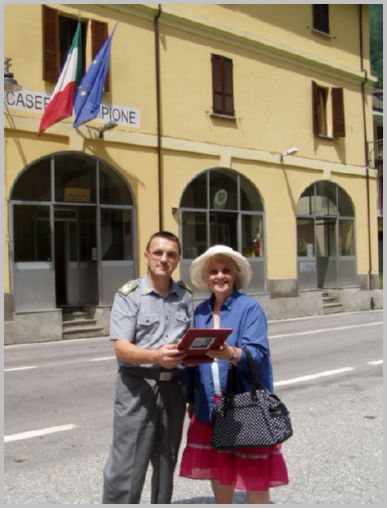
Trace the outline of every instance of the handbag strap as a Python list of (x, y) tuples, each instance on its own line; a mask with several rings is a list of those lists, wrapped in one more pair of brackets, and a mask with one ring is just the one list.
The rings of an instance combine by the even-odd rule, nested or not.
[[(251, 373), (253, 382), (252, 383), (251, 392), (254, 393), (262, 387), (261, 381), (258, 369), (256, 364), (251, 353), (247, 347), (241, 348), (245, 353), (248, 359)], [(229, 370), (227, 379), (226, 394), (226, 401), (231, 401), (234, 392), (235, 378), (237, 367), (231, 364)]]
[(253, 380), (253, 384), (254, 390), (257, 390), (263, 388), (260, 375), (255, 361), (254, 360), (252, 355), (248, 348), (245, 348), (247, 347), (241, 349), (245, 352), (248, 359), (252, 376)]

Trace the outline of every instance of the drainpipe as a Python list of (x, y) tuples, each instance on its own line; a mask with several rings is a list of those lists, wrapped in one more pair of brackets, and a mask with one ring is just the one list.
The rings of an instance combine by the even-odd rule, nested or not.
[(368, 75), (367, 71), (364, 67), (363, 42), (363, 26), (362, 5), (358, 4), (359, 16), (359, 24), (360, 46), (360, 52), (361, 70), (364, 74), (364, 79), (361, 83), (362, 105), (364, 142), (366, 173), (366, 193), (367, 215), (368, 237), (368, 289), (371, 289), (372, 265), (371, 245), (370, 214), (370, 199), (369, 176), (369, 167), (370, 163), (367, 136), (366, 113), (366, 100), (365, 85), (368, 80)]
[(162, 133), (161, 122), (161, 91), (160, 68), (160, 51), (159, 28), (159, 18), (162, 12), (161, 4), (158, 4), (158, 11), (154, 19), (155, 49), (155, 62), (156, 84), (156, 99), (157, 121), (157, 154), (158, 176), (158, 193), (159, 215), (159, 230), (163, 231), (163, 182), (162, 165), (161, 142)]

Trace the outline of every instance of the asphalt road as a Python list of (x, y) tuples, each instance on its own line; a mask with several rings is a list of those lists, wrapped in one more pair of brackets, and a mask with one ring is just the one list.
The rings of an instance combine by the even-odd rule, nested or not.
[[(382, 311), (370, 311), (274, 322), (268, 323), (275, 382), (275, 390), (290, 408), (295, 435), (282, 446), (290, 476), (290, 485), (271, 490), (272, 500), (277, 504), (381, 504), (383, 500), (383, 391)], [(4, 504), (100, 504), (103, 466), (111, 443), (113, 398), (116, 367), (111, 345), (107, 337), (5, 347), (4, 370)], [(214, 503), (209, 482), (183, 479), (176, 474), (173, 504), (205, 504)], [(143, 492), (141, 504), (149, 504), (149, 477)], [(244, 504), (244, 494), (237, 491), (235, 503)]]

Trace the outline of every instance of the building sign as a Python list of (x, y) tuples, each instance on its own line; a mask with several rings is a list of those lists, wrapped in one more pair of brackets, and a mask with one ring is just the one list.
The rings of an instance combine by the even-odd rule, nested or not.
[(64, 190), (64, 201), (86, 202), (90, 202), (91, 193), (90, 190), (91, 189), (83, 188), (66, 187)]
[[(50, 99), (50, 95), (43, 92), (36, 92), (23, 89), (19, 91), (9, 91), (4, 93), (5, 102), (5, 106), (10, 108), (17, 109), (26, 110), (34, 112), (43, 112)], [(111, 121), (115, 122), (119, 125), (140, 128), (140, 112), (137, 108), (101, 103), (98, 115), (96, 119), (104, 123)]]

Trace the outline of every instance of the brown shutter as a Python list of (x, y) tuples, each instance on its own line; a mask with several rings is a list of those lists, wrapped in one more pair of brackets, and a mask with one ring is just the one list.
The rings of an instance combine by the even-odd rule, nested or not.
[(212, 63), (212, 75), (213, 97), (213, 113), (223, 113), (223, 97), (222, 68), (222, 64), (221, 57), (217, 55), (212, 55), (211, 59)]
[(43, 35), (43, 79), (48, 82), (55, 83), (59, 75), (60, 69), (60, 58), (59, 35), (59, 18), (58, 11), (43, 5), (42, 17)]
[[(92, 20), (91, 23), (92, 50), (92, 59), (94, 60), (98, 52), (108, 38), (108, 23)], [(109, 70), (108, 70), (104, 86), (104, 91), (109, 93), (110, 89), (110, 74)]]
[(319, 129), (320, 122), (319, 119), (318, 97), (318, 86), (316, 82), (312, 81), (312, 112), (313, 128), (313, 132), (316, 137), (320, 134)]
[(231, 59), (226, 59), (225, 57), (224, 62), (224, 106), (225, 104), (224, 110), (226, 114), (234, 116), (233, 93), (233, 63)]
[(345, 137), (345, 124), (344, 111), (343, 88), (332, 88), (332, 107), (333, 129), (333, 137), (338, 138)]
[(232, 116), (234, 115), (233, 92), (233, 64), (232, 60), (218, 55), (211, 55), (212, 67), (212, 75), (213, 97), (213, 112)]
[(324, 33), (329, 34), (329, 4), (313, 4), (313, 28)]

